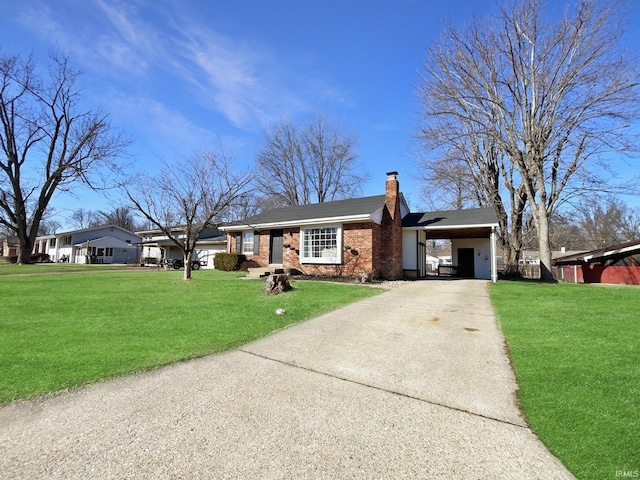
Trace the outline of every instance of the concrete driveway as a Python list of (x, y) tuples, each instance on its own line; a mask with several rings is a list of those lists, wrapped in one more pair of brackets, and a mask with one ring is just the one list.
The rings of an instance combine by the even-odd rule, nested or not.
[(289, 328), (237, 350), (91, 386), (48, 398), (16, 403), (0, 408), (0, 477), (9, 479), (94, 478), (257, 478), (261, 479), (338, 478), (486, 478), (551, 479), (574, 478), (527, 427), (515, 401), (517, 387), (483, 280), (404, 282), (387, 292)]

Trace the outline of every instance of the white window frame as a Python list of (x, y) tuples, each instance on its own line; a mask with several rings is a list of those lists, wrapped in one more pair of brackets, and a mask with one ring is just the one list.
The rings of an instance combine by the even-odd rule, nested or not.
[[(245, 254), (253, 255), (254, 244), (255, 240), (255, 236), (253, 231), (243, 231), (242, 234), (242, 253)], [(248, 242), (249, 235), (251, 240)]]
[[(342, 264), (343, 260), (342, 250), (343, 240), (343, 230), (342, 225), (314, 225), (316, 226), (302, 227), (300, 231), (300, 263), (329, 264)], [(312, 253), (313, 247), (307, 243), (314, 240), (311, 235), (327, 235), (326, 229), (335, 229), (335, 235), (336, 247), (335, 255), (329, 256), (324, 256), (321, 254), (314, 256), (308, 253)], [(321, 241), (320, 238), (315, 241)]]

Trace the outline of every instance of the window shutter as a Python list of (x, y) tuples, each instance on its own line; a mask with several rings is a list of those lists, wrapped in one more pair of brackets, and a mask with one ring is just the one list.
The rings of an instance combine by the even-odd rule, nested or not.
[(260, 251), (259, 250), (259, 245), (260, 235), (258, 231), (254, 232), (254, 237), (253, 254), (255, 255), (259, 255)]
[(237, 253), (241, 253), (242, 251), (242, 232), (238, 232), (235, 236), (236, 244), (236, 249), (235, 249)]

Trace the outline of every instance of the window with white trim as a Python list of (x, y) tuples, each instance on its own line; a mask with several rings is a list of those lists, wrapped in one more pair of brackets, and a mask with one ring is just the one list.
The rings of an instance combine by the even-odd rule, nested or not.
[(301, 263), (317, 263), (338, 264), (342, 263), (342, 230), (340, 226), (324, 226), (320, 227), (301, 228)]
[(242, 241), (242, 253), (245, 254), (253, 254), (254, 242), (254, 233), (255, 232), (252, 231), (248, 232), (243, 232)]

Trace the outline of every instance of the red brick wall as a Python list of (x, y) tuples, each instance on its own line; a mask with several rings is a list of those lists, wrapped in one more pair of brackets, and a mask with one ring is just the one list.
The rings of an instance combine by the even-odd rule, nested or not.
[[(283, 239), (284, 248), (283, 255), (283, 269), (296, 269), (305, 274), (314, 275), (345, 276), (360, 276), (365, 273), (377, 277), (380, 254), (378, 250), (380, 243), (380, 227), (372, 222), (363, 223), (345, 224), (342, 231), (343, 261), (341, 265), (328, 264), (300, 263), (300, 228), (285, 228)], [(259, 255), (253, 255), (247, 254), (247, 259), (252, 260), (264, 267), (268, 266), (269, 254), (269, 230), (260, 230), (260, 236)], [(230, 232), (228, 236), (228, 250), (234, 253), (236, 244), (235, 236), (242, 233)]]
[[(270, 236), (269, 238), (270, 230), (259, 230), (260, 237), (259, 240), (259, 254), (255, 255), (246, 253), (247, 259), (255, 261), (261, 267), (266, 267), (269, 263), (269, 244)], [(243, 232), (231, 232), (227, 235), (228, 241), (228, 251), (232, 253), (236, 251), (236, 240), (237, 236), (241, 236)]]
[[(373, 223), (360, 223), (343, 225), (343, 261), (342, 265), (328, 264), (300, 263), (300, 228), (284, 229), (284, 243), (291, 246), (284, 248), (283, 261), (283, 268), (289, 268), (296, 269), (305, 274), (314, 275), (343, 276), (360, 276), (364, 273), (375, 274), (372, 259), (373, 255)], [(347, 251), (346, 247), (351, 247)]]

